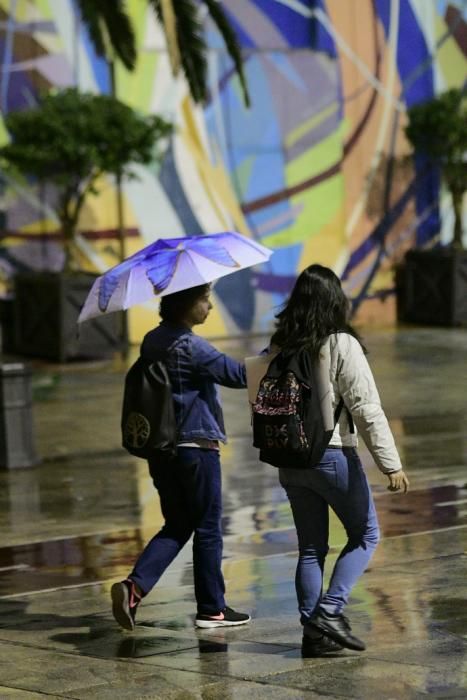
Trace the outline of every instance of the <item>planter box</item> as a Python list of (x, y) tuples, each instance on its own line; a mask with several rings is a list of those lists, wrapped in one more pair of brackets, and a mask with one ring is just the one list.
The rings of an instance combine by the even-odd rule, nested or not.
[(78, 314), (97, 275), (86, 273), (40, 273), (20, 273), (15, 278), (14, 324), (15, 328), (15, 352), (24, 355), (38, 357), (60, 362), (74, 359), (109, 358), (117, 351), (124, 351), (127, 343), (122, 337), (122, 314), (115, 313), (77, 325)]
[(3, 360), (0, 364), (0, 469), (11, 469), (35, 466), (38, 462), (34, 442), (32, 408), (31, 370), (21, 362)]
[(458, 251), (446, 248), (427, 251), (412, 250), (406, 254), (405, 263), (396, 273), (396, 283), (398, 294), (398, 320), (427, 325), (456, 326), (467, 324), (467, 251)]
[(1, 345), (0, 349), (3, 354), (13, 354), (15, 350), (14, 319), (14, 300), (11, 298), (0, 299), (0, 316), (1, 338)]

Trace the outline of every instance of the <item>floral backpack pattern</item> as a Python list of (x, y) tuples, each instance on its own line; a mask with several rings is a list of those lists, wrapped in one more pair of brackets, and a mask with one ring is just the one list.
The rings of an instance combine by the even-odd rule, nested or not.
[[(313, 363), (307, 351), (303, 349), (291, 355), (280, 353), (272, 360), (265, 375), (260, 382), (258, 392), (252, 408), (253, 445), (260, 450), (259, 459), (275, 467), (286, 468), (309, 468), (315, 466), (320, 460), (331, 438), (333, 431), (324, 429), (320, 401), (315, 387)], [(341, 401), (334, 416), (337, 423), (342, 406)]]

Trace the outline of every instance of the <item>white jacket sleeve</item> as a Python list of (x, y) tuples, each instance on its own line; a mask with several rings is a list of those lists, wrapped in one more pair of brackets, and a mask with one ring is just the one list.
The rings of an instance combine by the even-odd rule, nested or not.
[(345, 405), (350, 412), (357, 428), (379, 469), (384, 473), (399, 471), (402, 467), (393, 436), (383, 409), (373, 375), (359, 342), (352, 336), (348, 334), (339, 334), (339, 357), (337, 379), (338, 390), (344, 401)]

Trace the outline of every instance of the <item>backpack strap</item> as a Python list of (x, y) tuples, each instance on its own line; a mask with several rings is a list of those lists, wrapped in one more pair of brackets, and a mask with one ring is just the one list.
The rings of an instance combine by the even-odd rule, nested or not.
[(351, 434), (355, 434), (355, 428), (353, 419), (351, 414), (348, 408), (346, 406), (346, 410), (349, 427), (349, 430)]
[(340, 415), (344, 404), (342, 397), (341, 396), (340, 400), (337, 405), (334, 412), (334, 425), (336, 426), (339, 420)]
[[(336, 350), (337, 340), (337, 334), (331, 334), (328, 338), (329, 348), (331, 357)], [(345, 406), (349, 428), (349, 432), (352, 434), (355, 434), (355, 427), (353, 419), (349, 409)], [(342, 397), (336, 407), (334, 415), (335, 426), (339, 419), (341, 412), (344, 407), (344, 403)], [(341, 369), (338, 365), (336, 379), (338, 378)]]
[[(341, 413), (344, 406), (344, 401), (341, 397), (335, 409), (334, 414), (334, 424), (337, 425)], [(353, 419), (349, 410), (346, 406), (345, 409), (347, 416), (349, 426), (349, 430), (351, 434), (355, 434), (355, 428)]]

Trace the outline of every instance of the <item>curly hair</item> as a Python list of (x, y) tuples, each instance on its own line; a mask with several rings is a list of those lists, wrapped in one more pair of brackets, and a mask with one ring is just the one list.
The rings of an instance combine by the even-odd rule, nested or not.
[(276, 329), (271, 339), (271, 344), (280, 348), (282, 352), (291, 353), (306, 346), (314, 360), (318, 358), (322, 346), (330, 334), (341, 331), (349, 333), (359, 341), (366, 353), (366, 351), (358, 334), (352, 327), (348, 321), (350, 306), (349, 302), (343, 291), (340, 280), (331, 269), (317, 264), (313, 264), (306, 268), (298, 277), (288, 300), (281, 311), (276, 316)]
[(160, 301), (159, 313), (162, 320), (170, 322), (178, 322), (199, 298), (203, 297), (211, 288), (211, 284), (203, 284), (195, 287), (191, 287), (187, 289), (167, 295), (162, 297)]

